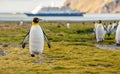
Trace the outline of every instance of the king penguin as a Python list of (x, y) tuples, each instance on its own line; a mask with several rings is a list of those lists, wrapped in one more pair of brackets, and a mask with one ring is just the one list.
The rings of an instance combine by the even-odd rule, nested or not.
[(102, 25), (102, 21), (100, 19), (99, 23), (96, 23), (95, 26), (95, 33), (97, 42), (101, 42), (105, 40), (104, 39), (106, 32), (104, 26)]
[(118, 46), (120, 46), (120, 22), (119, 22), (116, 32), (116, 37), (115, 38), (117, 47)]
[(47, 36), (44, 31), (39, 24), (39, 18), (34, 18), (32, 22), (32, 25), (30, 30), (26, 35), (22, 43), (22, 48), (25, 48), (26, 43), (29, 38), (29, 47), (31, 56), (34, 57), (35, 55), (36, 54), (37, 54), (41, 57), (43, 57), (42, 54), (44, 47), (44, 37), (46, 39), (49, 49), (51, 47), (50, 44), (50, 43)]

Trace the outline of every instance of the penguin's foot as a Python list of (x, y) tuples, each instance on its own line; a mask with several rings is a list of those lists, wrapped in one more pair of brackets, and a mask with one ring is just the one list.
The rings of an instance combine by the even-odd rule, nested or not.
[(117, 43), (116, 46), (120, 46), (120, 43)]
[(35, 55), (33, 54), (31, 54), (31, 57), (35, 57)]

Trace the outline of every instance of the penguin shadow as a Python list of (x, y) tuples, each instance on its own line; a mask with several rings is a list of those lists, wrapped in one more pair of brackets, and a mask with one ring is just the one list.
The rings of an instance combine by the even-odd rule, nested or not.
[(51, 64), (55, 61), (51, 58), (43, 56), (42, 58), (38, 57), (36, 58), (39, 60), (35, 60), (34, 59), (33, 64), (39, 64), (40, 65), (48, 63), (48, 64), (52, 66), (54, 64)]
[(99, 43), (95, 44), (96, 47), (101, 49), (110, 50), (120, 50), (120, 44), (106, 44)]
[(120, 43), (116, 43), (116, 46), (119, 47), (120, 47)]

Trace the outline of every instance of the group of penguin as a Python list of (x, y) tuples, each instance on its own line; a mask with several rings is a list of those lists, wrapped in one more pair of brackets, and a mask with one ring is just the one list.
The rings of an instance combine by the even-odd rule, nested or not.
[[(32, 57), (35, 57), (35, 54), (37, 54), (41, 57), (39, 58), (43, 57), (42, 53), (44, 48), (44, 39), (46, 39), (47, 43), (49, 48), (51, 48), (51, 46), (47, 36), (43, 29), (39, 24), (39, 20), (41, 19), (38, 18), (34, 18), (32, 22), (32, 25), (30, 30), (26, 35), (22, 43), (22, 48), (25, 48), (27, 40), (29, 39), (29, 45), (30, 53)], [(104, 41), (105, 34), (108, 34), (108, 36), (113, 33), (116, 33), (116, 38), (115, 36), (116, 44), (116, 45), (120, 45), (120, 24), (119, 26), (120, 22), (119, 23), (119, 24), (115, 22), (114, 23), (107, 26), (106, 28), (105, 24), (104, 26), (101, 20), (97, 23), (95, 23), (94, 27), (94, 31), (96, 38), (97, 42), (101, 42)], [(68, 26), (70, 25), (68, 24), (67, 24)]]
[(109, 37), (111, 34), (115, 34), (116, 45), (119, 46), (120, 46), (120, 24), (119, 26), (120, 22), (118, 24), (115, 20), (114, 23), (110, 23), (107, 27), (105, 24), (104, 25), (100, 19), (98, 23), (95, 23), (94, 27), (94, 31), (96, 38), (97, 42), (101, 42), (104, 41), (105, 34), (107, 34)]

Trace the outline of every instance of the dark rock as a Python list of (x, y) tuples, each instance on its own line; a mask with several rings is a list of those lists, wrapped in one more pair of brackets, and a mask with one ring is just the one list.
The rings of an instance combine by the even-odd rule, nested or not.
[(8, 45), (6, 44), (4, 44), (3, 47), (8, 47)]

